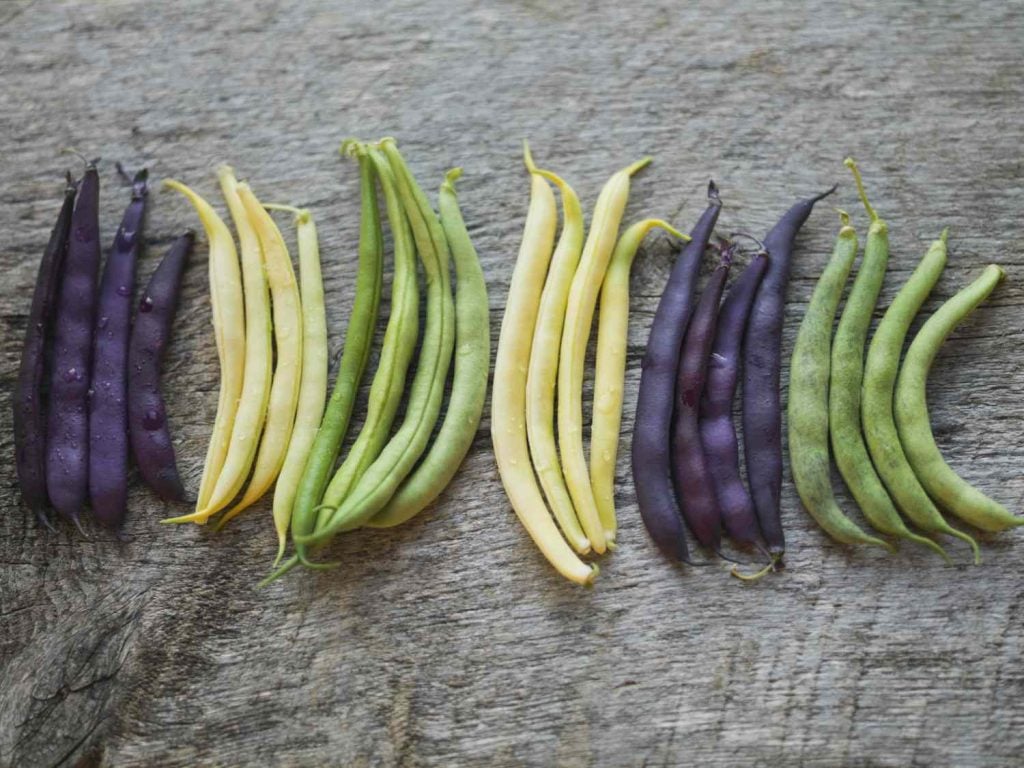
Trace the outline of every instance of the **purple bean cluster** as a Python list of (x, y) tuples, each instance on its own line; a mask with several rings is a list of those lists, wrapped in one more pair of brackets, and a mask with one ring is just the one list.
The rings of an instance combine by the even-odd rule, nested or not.
[[(133, 331), (131, 310), (146, 207), (148, 173), (143, 169), (132, 180), (131, 198), (115, 237), (101, 280), (97, 282), (101, 259), (99, 214), (100, 182), (96, 161), (91, 161), (79, 182), (68, 180), (63, 205), (40, 264), (27, 327), (14, 403), (16, 463), (23, 499), (43, 525), (52, 526), (46, 511), (51, 507), (78, 527), (87, 505), (100, 525), (119, 529), (126, 513), (130, 444), (144, 479), (160, 478), (165, 485), (155, 488), (167, 497), (183, 497), (165, 419), (146, 419), (150, 413), (164, 413), (158, 390), (158, 365), (170, 333), (170, 318), (177, 303), (181, 274), (192, 240), (190, 233), (175, 245), (150, 282)], [(161, 451), (144, 436), (162, 432)], [(157, 308), (153, 321), (145, 322), (144, 313)], [(129, 413), (143, 416), (133, 421), (130, 440)], [(157, 370), (144, 364), (148, 357), (156, 361)], [(137, 362), (129, 366), (129, 345)], [(162, 492), (169, 482), (174, 492)]]
[[(832, 191), (798, 202), (782, 216), (721, 302), (732, 260), (739, 250), (736, 243), (710, 244), (722, 203), (713, 181), (708, 190), (708, 206), (692, 231), (690, 242), (677, 259), (656, 311), (643, 363), (633, 441), (633, 474), (642, 520), (659, 549), (671, 559), (692, 563), (683, 522), (703, 548), (720, 555), (722, 530), (741, 548), (754, 547), (766, 554), (774, 568), (785, 550), (779, 507), (782, 474), (780, 385), (781, 336), (785, 289), (796, 236), (816, 202)], [(740, 473), (738, 439), (731, 412), (742, 365), (744, 383), (742, 408), (748, 491)], [(696, 303), (694, 299), (701, 261), (711, 244), (722, 256)]]

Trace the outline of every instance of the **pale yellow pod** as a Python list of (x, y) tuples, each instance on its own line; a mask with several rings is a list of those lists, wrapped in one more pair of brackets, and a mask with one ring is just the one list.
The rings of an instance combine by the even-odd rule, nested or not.
[(531, 173), (531, 197), (521, 246), (511, 281), (499, 339), (492, 390), (491, 433), (498, 469), (507, 495), (518, 518), (548, 561), (565, 577), (579, 584), (591, 584), (597, 573), (597, 568), (582, 561), (563, 539), (545, 503), (531, 465), (525, 425), (527, 369), (542, 287), (553, 250), (557, 216), (555, 197), (548, 183), (540, 176)]
[(570, 289), (562, 338), (558, 376), (558, 437), (564, 475), (580, 521), (596, 553), (606, 552), (607, 542), (590, 481), (582, 434), (582, 391), (585, 356), (598, 295), (617, 240), (619, 227), (628, 200), (631, 175), (650, 163), (650, 158), (645, 158), (612, 175), (598, 197), (583, 253)]
[[(272, 312), (276, 359), (263, 432), (251, 479), (242, 499), (229, 510), (218, 523), (218, 529), (261, 498), (277, 478), (288, 450), (293, 430), (301, 384), (304, 347), (302, 309), (299, 289), (288, 250), (280, 230), (246, 183), (238, 184), (238, 193), (258, 237), (264, 260), (266, 275), (272, 299)], [(319, 396), (323, 400), (326, 390), (322, 385)]]
[(205, 460), (196, 510), (204, 508), (212, 493), (222, 469), (227, 453), (243, 382), (244, 370), (245, 323), (243, 291), (237, 252), (229, 229), (208, 202), (184, 184), (174, 180), (165, 180), (164, 185), (184, 195), (197, 211), (209, 242), (209, 278), (214, 330), (220, 365), (220, 383), (217, 412)]

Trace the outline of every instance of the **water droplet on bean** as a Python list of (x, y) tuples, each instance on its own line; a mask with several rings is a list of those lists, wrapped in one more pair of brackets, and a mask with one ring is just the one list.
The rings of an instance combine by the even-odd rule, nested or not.
[(140, 312), (149, 312), (152, 310), (154, 303), (152, 298), (148, 295), (143, 298), (140, 304), (139, 309)]
[(163, 426), (164, 418), (162, 413), (155, 409), (147, 409), (143, 415), (142, 422), (143, 427), (148, 430), (156, 430)]
[(126, 297), (130, 296), (131, 290), (129, 286), (125, 285), (119, 285), (116, 290), (116, 291), (119, 296)]
[(80, 381), (82, 377), (80, 373), (76, 368), (72, 367), (66, 371), (63, 376), (65, 382), (72, 383), (78, 381)]
[(107, 327), (109, 320), (108, 316), (100, 316), (98, 323), (98, 328), (103, 329)]

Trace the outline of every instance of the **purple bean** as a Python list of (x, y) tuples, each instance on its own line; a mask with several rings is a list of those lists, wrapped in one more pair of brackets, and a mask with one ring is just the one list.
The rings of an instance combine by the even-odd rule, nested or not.
[(750, 262), (731, 287), (720, 308), (716, 333), (708, 365), (707, 375), (700, 413), (700, 432), (701, 442), (708, 464), (725, 531), (736, 544), (742, 546), (760, 546), (760, 530), (751, 497), (740, 475), (738, 439), (733, 418), (733, 406), (738, 380), (741, 346), (752, 302), (768, 265), (769, 257), (762, 252)]
[(682, 348), (676, 382), (672, 443), (672, 475), (677, 498), (684, 520), (701, 546), (716, 553), (720, 550), (721, 516), (711, 475), (701, 442), (699, 426), (699, 408), (705, 384), (708, 361), (714, 339), (719, 304), (730, 268), (734, 246), (728, 246), (723, 250), (720, 264), (711, 275), (695, 307), (687, 329)]
[(96, 302), (96, 281), (100, 258), (98, 210), (99, 196), (99, 179), (94, 161), (88, 165), (80, 185), (72, 216), (65, 267), (57, 300), (53, 349), (54, 353), (47, 422), (46, 471), (47, 490), (52, 504), (64, 516), (77, 525), (88, 495), (88, 474), (89, 430), (88, 409), (93, 333)]
[(190, 229), (175, 241), (152, 276), (141, 298), (129, 346), (128, 404), (129, 430), (133, 455), (143, 479), (158, 495), (167, 500), (180, 501), (185, 499), (185, 491), (177, 470), (174, 450), (167, 423), (165, 406), (160, 387), (160, 369), (169, 338), (179, 299), (181, 282), (194, 242), (194, 233)]
[(89, 400), (89, 489), (92, 512), (97, 521), (107, 527), (119, 527), (126, 511), (128, 464), (127, 361), (137, 258), (141, 243), (147, 191), (147, 170), (141, 169), (132, 182), (131, 200), (125, 211), (106, 262), (100, 284), (94, 340), (91, 388)]
[(780, 515), (782, 472), (780, 372), (781, 364), (781, 339), (785, 290), (789, 277), (791, 258), (796, 236), (817, 202), (836, 191), (834, 187), (825, 193), (797, 202), (781, 218), (764, 239), (770, 262), (756, 295), (749, 319), (743, 347), (744, 362), (743, 411), (742, 417), (747, 474), (762, 535), (771, 555), (778, 559), (785, 552), (785, 544)]
[(64, 201), (40, 263), (28, 319), (17, 384), (14, 396), (14, 438), (16, 449), (16, 467), (23, 500), (35, 513), (40, 523), (52, 528), (46, 513), (48, 502), (46, 483), (46, 412), (43, 387), (46, 369), (46, 342), (50, 332), (55, 300), (67, 252), (67, 245), (77, 188), (69, 176), (64, 195)]
[(660, 300), (653, 320), (642, 367), (632, 445), (632, 468), (638, 503), (644, 524), (658, 548), (669, 558), (690, 563), (684, 528), (671, 480), (670, 437), (675, 382), (681, 348), (692, 308), (695, 283), (703, 255), (721, 209), (717, 187), (711, 181), (708, 188), (709, 204), (691, 233), (691, 240), (678, 257)]

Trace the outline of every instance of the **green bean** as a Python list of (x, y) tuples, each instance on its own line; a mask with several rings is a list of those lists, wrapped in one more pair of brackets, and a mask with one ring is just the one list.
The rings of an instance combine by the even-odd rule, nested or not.
[[(346, 331), (344, 347), (331, 397), (305, 466), (296, 495), (292, 512), (291, 530), (292, 536), (309, 534), (315, 527), (320, 500), (323, 496), (349, 424), (358, 388), (364, 374), (371, 351), (374, 329), (378, 316), (383, 276), (383, 241), (376, 186), (377, 174), (373, 163), (368, 154), (353, 143), (343, 146), (343, 152), (354, 154), (358, 160), (360, 177), (361, 215), (358, 264), (354, 303)], [(296, 543), (297, 556), (305, 562), (305, 547)]]
[(863, 353), (872, 316), (885, 275), (888, 258), (888, 228), (886, 222), (879, 217), (868, 200), (856, 165), (851, 158), (845, 162), (853, 173), (861, 200), (871, 220), (861, 264), (838, 325), (832, 345), (829, 397), (829, 430), (835, 462), (846, 484), (871, 526), (881, 533), (911, 540), (934, 549), (946, 557), (944, 550), (932, 540), (910, 531), (901, 518), (872, 463), (861, 430), (861, 389), (863, 378)]
[[(316, 526), (317, 530), (326, 524), (332, 509), (339, 507), (380, 454), (387, 441), (405, 386), (407, 372), (414, 353), (418, 331), (418, 288), (416, 280), (415, 258), (410, 223), (399, 197), (395, 176), (383, 154), (377, 149), (363, 148), (352, 151), (368, 152), (381, 182), (394, 241), (395, 266), (392, 287), (392, 306), (378, 365), (370, 391), (366, 418), (359, 434), (348, 455), (326, 489)], [(293, 532), (293, 540), (298, 544), (304, 543), (313, 532)]]
[(976, 563), (980, 562), (979, 547), (972, 537), (951, 527), (942, 517), (917, 478), (902, 449), (893, 413), (893, 398), (901, 351), (909, 326), (944, 269), (947, 259), (946, 230), (941, 237), (933, 243), (911, 276), (900, 290), (878, 325), (867, 351), (862, 390), (861, 417), (869, 452), (876, 468), (897, 506), (915, 524), (924, 531), (944, 533), (963, 539), (972, 546)]
[(895, 398), (895, 414), (900, 440), (911, 466), (927, 492), (941, 506), (974, 527), (991, 532), (997, 532), (1024, 524), (1024, 517), (1015, 516), (1003, 506), (966, 482), (945, 462), (935, 441), (930, 422), (926, 399), (927, 378), (937, 353), (948, 336), (991, 292), (1004, 277), (1004, 271), (998, 265), (989, 265), (981, 276), (946, 302), (924, 324), (911, 344), (899, 374)]
[(325, 510), (335, 507), (327, 522), (303, 539), (295, 539), (301, 543), (323, 542), (339, 531), (362, 525), (383, 508), (412, 469), (425, 448), (439, 415), (454, 344), (454, 309), (449, 276), (449, 248), (440, 224), (426, 197), (407, 168), (392, 139), (383, 139), (379, 147), (387, 158), (397, 183), (399, 197), (411, 226), (426, 279), (427, 306), (425, 331), (403, 423), (343, 502), (337, 503), (325, 497)]
[(453, 257), (456, 276), (455, 308), (456, 342), (451, 393), (445, 417), (430, 450), (413, 473), (406, 478), (386, 506), (366, 524), (370, 527), (393, 527), (410, 519), (432, 502), (449, 484), (469, 450), (480, 422), (486, 398), (490, 357), (490, 331), (487, 287), (477, 254), (472, 244), (459, 208), (454, 183), (461, 175), (461, 169), (457, 168), (448, 172), (439, 192), (439, 217)]
[(555, 415), (555, 394), (561, 341), (569, 291), (582, 252), (584, 236), (584, 219), (579, 199), (572, 187), (556, 174), (536, 168), (528, 152), (526, 158), (528, 171), (556, 184), (562, 196), (563, 226), (544, 281), (531, 345), (526, 383), (526, 427), (531, 460), (554, 517), (566, 540), (578, 554), (587, 554), (592, 547), (581, 526), (564, 478), (554, 431)]
[(806, 510), (829, 536), (843, 544), (865, 544), (891, 548), (887, 542), (865, 533), (841, 511), (835, 500), (831, 483), (828, 441), (828, 397), (832, 323), (857, 251), (857, 236), (846, 212), (840, 212), (842, 224), (832, 255), (815, 287), (798, 332), (790, 366), (790, 380), (788, 396), (788, 425), (790, 462), (795, 486)]

